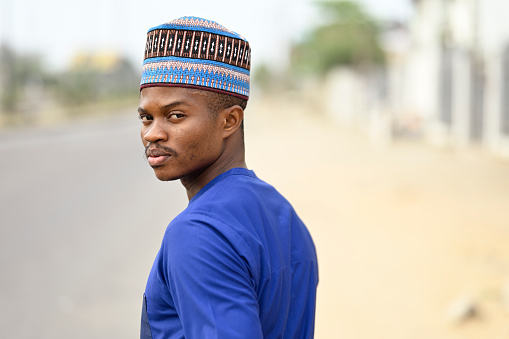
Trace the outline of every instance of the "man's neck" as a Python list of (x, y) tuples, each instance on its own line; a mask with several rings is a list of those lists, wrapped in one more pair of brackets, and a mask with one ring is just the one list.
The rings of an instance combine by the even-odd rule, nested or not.
[(247, 168), (243, 152), (241, 156), (238, 155), (229, 159), (220, 159), (210, 166), (202, 171), (199, 175), (192, 177), (194, 178), (184, 177), (180, 179), (182, 184), (186, 189), (187, 194), (189, 201), (206, 185), (215, 178), (221, 174), (226, 172), (234, 168)]

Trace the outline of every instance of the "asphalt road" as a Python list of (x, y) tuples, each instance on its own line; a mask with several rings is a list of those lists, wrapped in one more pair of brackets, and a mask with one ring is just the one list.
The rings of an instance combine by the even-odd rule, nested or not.
[(56, 127), (36, 128), (24, 128), (0, 132), (0, 326), (2, 338), (74, 338), (138, 338), (142, 297), (147, 276), (167, 224), (187, 203), (185, 193), (179, 182), (161, 183), (155, 177), (143, 157), (143, 148), (139, 139), (139, 123), (134, 112), (127, 112), (111, 117), (70, 123)]

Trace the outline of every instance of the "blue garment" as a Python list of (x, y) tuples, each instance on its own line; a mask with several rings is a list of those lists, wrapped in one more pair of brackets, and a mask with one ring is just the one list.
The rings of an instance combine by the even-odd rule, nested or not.
[(318, 269), (315, 248), (309, 232), (292, 207), (273, 187), (257, 178), (253, 171), (242, 168), (235, 168), (214, 178), (190, 200), (188, 207), (169, 224), (147, 282), (144, 299), (141, 338), (186, 338), (190, 339), (227, 338), (313, 338)]

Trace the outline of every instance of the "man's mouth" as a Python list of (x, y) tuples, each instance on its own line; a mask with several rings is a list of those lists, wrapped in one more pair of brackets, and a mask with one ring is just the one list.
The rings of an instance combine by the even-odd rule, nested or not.
[(158, 166), (165, 162), (165, 161), (171, 157), (170, 155), (160, 155), (156, 156), (149, 156), (147, 157), (149, 165), (152, 166)]
[(153, 149), (147, 149), (146, 152), (147, 159), (150, 166), (158, 166), (162, 164), (168, 159), (171, 157), (171, 153), (155, 148), (151, 148)]

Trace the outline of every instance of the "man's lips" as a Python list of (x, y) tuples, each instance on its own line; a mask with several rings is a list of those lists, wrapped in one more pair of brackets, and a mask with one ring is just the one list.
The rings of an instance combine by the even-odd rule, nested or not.
[(170, 154), (170, 153), (157, 149), (148, 149), (146, 152), (147, 157), (154, 157), (165, 156), (169, 156)]
[(171, 157), (171, 154), (162, 150), (158, 149), (147, 149), (146, 153), (147, 159), (151, 167), (152, 166), (156, 166), (160, 165), (165, 162), (165, 161)]
[(170, 155), (162, 155), (158, 156), (148, 156), (147, 158), (150, 165), (151, 166), (158, 166), (165, 162), (166, 160), (170, 158)]

